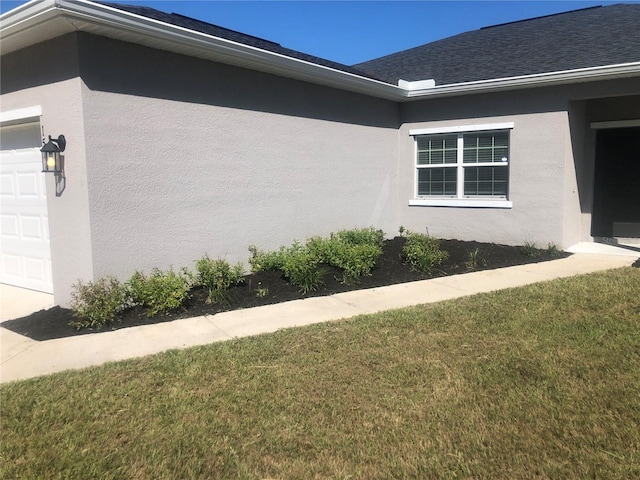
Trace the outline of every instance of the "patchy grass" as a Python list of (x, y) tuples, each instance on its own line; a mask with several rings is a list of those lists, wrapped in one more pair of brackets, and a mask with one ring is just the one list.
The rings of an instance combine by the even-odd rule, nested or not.
[(291, 478), (639, 478), (640, 466), (640, 269), (628, 268), (331, 323), (283, 331), (83, 370), (63, 373), (2, 386), (2, 478), (46, 479)]

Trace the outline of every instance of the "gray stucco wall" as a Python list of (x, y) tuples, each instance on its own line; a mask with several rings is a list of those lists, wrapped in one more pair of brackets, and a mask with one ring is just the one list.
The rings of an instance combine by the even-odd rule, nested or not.
[[(41, 105), (43, 114), (40, 120), (47, 134), (65, 134), (69, 143), (65, 155), (66, 185), (62, 196), (55, 196), (54, 177), (47, 178), (47, 187), (55, 301), (66, 306), (73, 283), (79, 278), (89, 280), (112, 274), (126, 279), (135, 269), (191, 266), (204, 252), (233, 262), (247, 259), (247, 245), (269, 248), (344, 228), (374, 226), (394, 237), (399, 225), (440, 237), (518, 244), (531, 240), (544, 247), (549, 241), (563, 247), (589, 238), (596, 133), (588, 127), (591, 121), (637, 119), (640, 108), (640, 85), (633, 79), (428, 100), (399, 104), (79, 33), (69, 35), (2, 57), (2, 111)], [(408, 206), (414, 190), (414, 142), (408, 131), (415, 128), (470, 125), (512, 122), (510, 164), (510, 209)]]
[(193, 261), (205, 253), (234, 262), (246, 260), (250, 243), (267, 249), (344, 228), (374, 226), (393, 234), (397, 227), (397, 142), (398, 108), (396, 104), (246, 70), (166, 53), (89, 35), (81, 35), (81, 61), (92, 249), (94, 276), (115, 275), (125, 278), (136, 269), (193, 266)]
[(67, 140), (67, 147), (64, 153), (65, 161), (66, 187), (61, 196), (56, 196), (56, 186), (52, 175), (47, 175), (46, 182), (49, 229), (55, 303), (66, 305), (70, 299), (71, 286), (79, 278), (92, 279), (93, 271), (88, 196), (86, 176), (84, 125), (81, 94), (82, 82), (78, 76), (77, 53), (75, 35), (70, 35), (2, 57), (1, 106), (3, 112), (41, 105), (42, 111), (40, 122), (46, 134), (55, 137), (63, 133)]
[[(568, 142), (570, 138), (565, 98), (558, 95), (541, 96), (532, 101), (530, 96), (513, 92), (500, 94), (478, 95), (412, 103), (404, 106), (402, 116), (404, 122), (399, 132), (400, 154), (399, 192), (401, 205), (399, 216), (401, 225), (423, 233), (427, 227), (430, 234), (442, 238), (452, 238), (513, 244), (521, 244), (526, 241), (544, 245), (550, 241), (559, 246), (563, 243), (563, 227), (564, 173)], [(440, 127), (455, 127), (501, 123), (512, 122), (514, 126), (510, 133), (509, 198), (513, 203), (513, 208), (482, 208), (409, 206), (408, 202), (413, 197), (415, 176), (414, 139), (409, 134), (410, 129)]]
[[(402, 126), (399, 131), (399, 223), (406, 227), (423, 233), (427, 227), (430, 234), (438, 237), (497, 242), (517, 245), (527, 241), (543, 246), (550, 242), (565, 248), (580, 241), (591, 240), (590, 234), (595, 148), (595, 134), (589, 129), (590, 122), (632, 118), (638, 110), (638, 95), (640, 88), (636, 78), (581, 84), (428, 100), (404, 104), (401, 109)], [(511, 209), (409, 206), (408, 202), (413, 197), (415, 177), (414, 140), (409, 134), (410, 129), (452, 126), (513, 122), (511, 137), (509, 199), (514, 203)]]

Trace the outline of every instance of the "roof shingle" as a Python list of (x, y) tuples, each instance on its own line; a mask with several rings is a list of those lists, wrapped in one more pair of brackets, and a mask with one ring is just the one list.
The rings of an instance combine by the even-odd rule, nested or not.
[(465, 33), (359, 64), (354, 67), (382, 80), (394, 84), (400, 79), (411, 81), (434, 79), (438, 85), (485, 80), (626, 63), (640, 61), (640, 4), (618, 4), (604, 7), (596, 7), (499, 25)]
[(215, 25), (175, 13), (167, 13), (148, 7), (107, 2), (100, 2), (104, 5), (134, 14), (191, 30), (267, 51), (341, 71), (369, 78), (377, 79), (376, 77), (352, 67), (325, 59), (286, 48), (277, 43)]

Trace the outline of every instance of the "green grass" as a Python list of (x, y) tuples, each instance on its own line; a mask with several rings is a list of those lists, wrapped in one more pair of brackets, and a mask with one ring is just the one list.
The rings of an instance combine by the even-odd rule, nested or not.
[(248, 338), (8, 384), (1, 387), (1, 477), (33, 479), (318, 478), (386, 479), (391, 478), (639, 478), (640, 470), (640, 269), (628, 268), (434, 304)]

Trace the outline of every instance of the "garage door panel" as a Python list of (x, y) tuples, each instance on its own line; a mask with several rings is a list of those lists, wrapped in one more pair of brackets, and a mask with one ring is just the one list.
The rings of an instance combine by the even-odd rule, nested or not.
[(17, 193), (19, 197), (26, 197), (26, 199), (39, 198), (42, 196), (39, 191), (37, 179), (35, 177), (35, 173), (22, 173), (17, 175), (18, 192)]
[(0, 151), (0, 182), (2, 202), (0, 216), (0, 258), (0, 282), (51, 293), (53, 292), (45, 180), (45, 175), (41, 173), (41, 158), (36, 138), (29, 138), (30, 145), (25, 143), (27, 137), (21, 134), (21, 129), (13, 130), (3, 127), (0, 131), (2, 135), (3, 144), (18, 148)]
[(5, 173), (3, 172), (0, 176), (0, 195), (4, 201), (10, 199), (14, 197), (16, 193), (14, 182), (14, 175), (9, 173)]
[(21, 259), (19, 255), (14, 255), (3, 252), (2, 257), (2, 266), (3, 274), (10, 278), (12, 278), (15, 280), (19, 280), (22, 276)]
[(4, 214), (0, 216), (0, 229), (2, 237), (9, 239), (18, 239), (19, 235), (18, 222), (18, 218), (14, 215), (8, 215)]
[(41, 242), (45, 241), (46, 236), (44, 234), (43, 222), (43, 218), (40, 216), (22, 215), (21, 217), (22, 235), (23, 239), (29, 241), (36, 241)]
[(47, 286), (51, 283), (51, 269), (50, 262), (37, 257), (30, 257), (7, 254), (3, 253), (1, 265), (4, 283), (21, 286), (32, 289), (42, 291), (49, 291)]
[(26, 278), (32, 281), (46, 282), (47, 278), (47, 267), (46, 263), (42, 258), (32, 257), (24, 257), (24, 274)]

